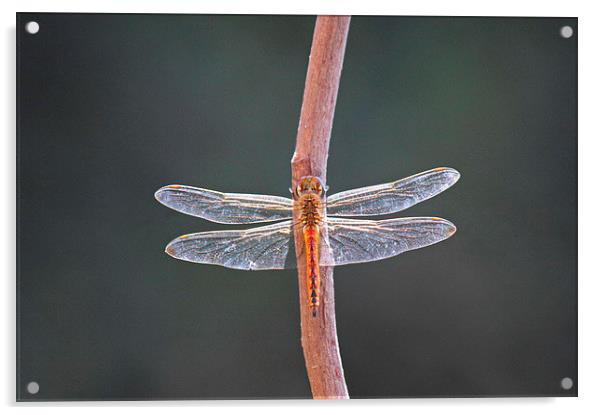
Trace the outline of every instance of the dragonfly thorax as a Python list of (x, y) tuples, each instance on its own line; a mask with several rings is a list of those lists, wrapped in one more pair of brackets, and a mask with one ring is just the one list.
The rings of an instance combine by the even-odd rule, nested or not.
[(319, 225), (322, 221), (322, 202), (319, 196), (315, 194), (304, 194), (300, 199), (296, 201), (301, 212), (301, 216), (300, 218), (303, 226), (312, 226)]
[(310, 176), (300, 178), (293, 190), (293, 196), (297, 209), (299, 209), (301, 222), (305, 227), (319, 225), (322, 221), (323, 200), (325, 192), (325, 188), (318, 177)]

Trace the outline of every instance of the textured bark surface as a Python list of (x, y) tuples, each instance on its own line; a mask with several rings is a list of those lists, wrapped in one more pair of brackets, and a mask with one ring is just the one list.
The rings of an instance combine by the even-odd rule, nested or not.
[[(318, 176), (325, 185), (329, 145), (341, 72), (350, 20), (349, 16), (319, 16), (316, 21), (306, 80), (295, 151), (291, 162), (293, 187), (302, 176)], [(314, 399), (349, 399), (343, 371), (336, 330), (333, 273), (333, 267), (321, 267), (321, 303), (317, 317), (312, 317), (309, 305), (306, 283), (306, 271), (302, 231), (295, 226), (295, 238), (298, 268), (302, 344), (310, 385)], [(295, 211), (295, 219), (299, 218), (299, 212)]]

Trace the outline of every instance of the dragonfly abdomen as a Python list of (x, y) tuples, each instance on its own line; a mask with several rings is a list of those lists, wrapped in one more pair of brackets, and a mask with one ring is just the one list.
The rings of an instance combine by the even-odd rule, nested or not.
[(306, 259), (306, 276), (308, 300), (312, 314), (315, 318), (320, 302), (320, 273), (319, 264), (320, 230), (319, 226), (322, 221), (321, 212), (321, 201), (314, 195), (307, 195), (302, 202), (302, 215), (301, 219), (303, 226), (303, 232), (305, 245)]
[(308, 299), (310, 308), (314, 317), (316, 316), (317, 310), (320, 304), (320, 294), (319, 290), (320, 282), (319, 257), (319, 238), (320, 238), (318, 225), (306, 225), (303, 230), (305, 243), (306, 257), (306, 275)]

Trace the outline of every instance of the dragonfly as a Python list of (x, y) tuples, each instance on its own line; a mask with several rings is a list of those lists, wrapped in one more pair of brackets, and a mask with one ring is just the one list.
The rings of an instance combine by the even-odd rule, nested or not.
[(224, 230), (193, 233), (180, 236), (167, 244), (165, 252), (176, 259), (197, 263), (218, 265), (239, 270), (270, 270), (297, 267), (294, 239), (295, 228), (302, 233), (305, 258), (307, 299), (314, 318), (320, 305), (320, 266), (337, 266), (381, 260), (443, 241), (456, 233), (456, 228), (452, 222), (438, 217), (408, 217), (378, 220), (348, 218), (391, 214), (399, 212), (435, 196), (455, 184), (461, 175), (454, 168), (440, 167), (392, 182), (345, 191), (326, 197), (327, 188), (318, 177), (306, 176), (297, 181), (291, 189), (292, 198), (268, 195), (229, 193), (176, 184), (162, 187), (155, 194), (155, 198), (164, 205), (179, 212), (218, 223), (239, 225), (269, 222), (277, 223), (240, 230)]

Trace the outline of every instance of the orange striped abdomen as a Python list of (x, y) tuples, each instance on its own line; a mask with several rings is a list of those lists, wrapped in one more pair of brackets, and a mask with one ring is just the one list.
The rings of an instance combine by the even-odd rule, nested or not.
[(306, 272), (307, 290), (310, 310), (312, 310), (312, 314), (315, 318), (320, 302), (320, 280), (319, 257), (320, 236), (318, 226), (315, 224), (308, 224), (303, 227), (303, 231), (306, 256)]

